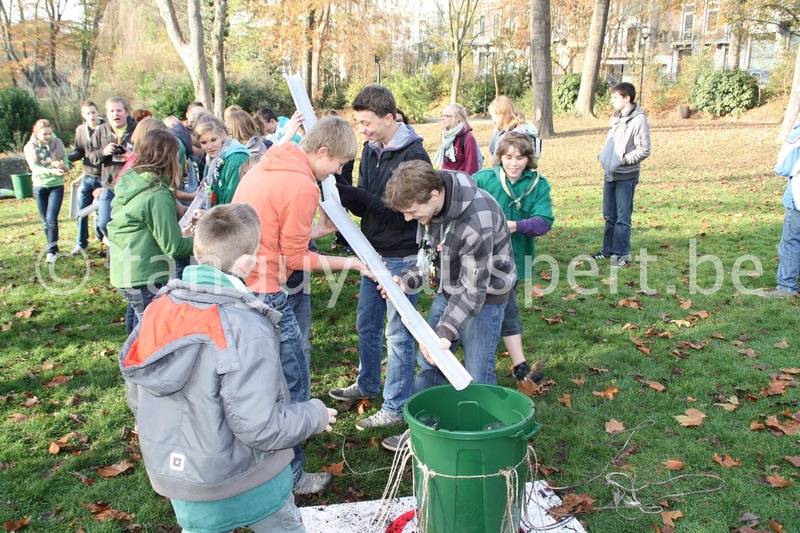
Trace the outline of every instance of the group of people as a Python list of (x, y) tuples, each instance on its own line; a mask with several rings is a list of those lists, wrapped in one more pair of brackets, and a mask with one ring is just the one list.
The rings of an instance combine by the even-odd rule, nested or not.
[[(228, 531), (247, 524), (256, 531), (304, 531), (292, 494), (319, 494), (333, 481), (330, 473), (305, 471), (304, 439), (331, 428), (337, 412), (311, 397), (311, 330), (310, 271), (358, 270), (361, 276), (356, 318), (359, 343), (359, 368), (357, 381), (328, 393), (341, 402), (375, 397), (380, 393), (385, 341), (386, 368), (382, 407), (355, 423), (358, 430), (400, 425), (403, 405), (414, 392), (447, 382), (422, 345), (417, 353), (413, 338), (367, 267), (357, 257), (319, 254), (314, 240), (337, 230), (319, 206), (320, 182), (331, 174), (341, 176), (357, 156), (358, 144), (352, 125), (334, 112), (304, 132), (301, 112), (283, 120), (260, 110), (254, 118), (241, 109), (229, 108), (224, 122), (193, 102), (186, 111), (186, 122), (145, 116), (137, 123), (120, 97), (106, 101), (106, 121), (100, 122), (95, 104), (84, 103), (75, 151), (68, 158), (46, 124), (34, 129), (30, 159), (49, 172), (34, 170), (39, 200), (44, 186), (57, 187), (70, 159), (83, 157), (82, 203), (100, 188), (100, 211), (96, 230), (109, 241), (111, 280), (129, 304), (129, 337), (118, 357), (135, 417), (145, 464), (154, 490), (171, 499), (179, 524), (187, 531)], [(361, 230), (414, 306), (422, 289), (434, 292), (427, 320), (445, 350), (463, 347), (465, 367), (476, 383), (496, 383), (495, 354), (501, 336), (509, 353), (515, 379), (540, 381), (543, 374), (525, 361), (516, 289), (518, 281), (531, 275), (536, 237), (547, 233), (554, 222), (549, 183), (537, 170), (542, 147), (536, 131), (507, 97), (499, 96), (489, 107), (495, 126), (490, 143), (491, 167), (486, 169), (463, 107), (451, 103), (443, 112), (442, 144), (432, 164), (420, 137), (399, 113), (392, 93), (380, 84), (364, 87), (351, 104), (358, 133), (365, 137), (356, 186), (341, 178), (336, 183), (342, 205), (361, 219)], [(649, 139), (640, 133), (623, 136), (645, 155), (633, 157), (614, 128), (644, 117), (626, 86), (612, 89), (627, 105), (617, 109), (609, 138), (615, 166), (606, 170), (607, 182), (638, 179), (638, 163), (649, 153)], [(209, 194), (211, 209), (186, 213), (187, 205), (200, 190)], [(404, 445), (402, 437), (394, 434), (381, 443), (392, 451)], [(88, 228), (85, 222), (77, 240), (77, 253), (87, 246)], [(623, 258), (625, 248), (606, 248), (602, 251)]]

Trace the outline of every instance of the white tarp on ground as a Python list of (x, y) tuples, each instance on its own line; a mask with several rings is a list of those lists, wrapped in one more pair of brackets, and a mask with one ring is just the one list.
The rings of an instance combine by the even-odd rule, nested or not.
[[(385, 531), (389, 523), (378, 529), (370, 522), (380, 507), (379, 499), (361, 502), (301, 508), (304, 525), (309, 533), (366, 533), (376, 531)], [(561, 504), (561, 499), (549, 489), (544, 480), (526, 484), (527, 520), (524, 514), (521, 529), (526, 533), (546, 532), (551, 533), (587, 533), (575, 518), (571, 518), (558, 521), (547, 514), (546, 510)], [(397, 498), (392, 507), (392, 520), (417, 507), (413, 497)], [(417, 532), (416, 523), (412, 519), (401, 533), (413, 533)]]

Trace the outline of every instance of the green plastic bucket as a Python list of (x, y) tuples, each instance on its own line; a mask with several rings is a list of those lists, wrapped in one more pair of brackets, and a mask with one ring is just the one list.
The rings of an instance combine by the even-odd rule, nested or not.
[[(413, 395), (404, 405), (404, 417), (410, 427), (411, 445), (414, 455), (414, 479), (418, 510), (418, 523), (421, 531), (432, 533), (456, 532), (461, 533), (518, 532), (527, 468), (526, 458), (528, 441), (541, 427), (534, 419), (535, 409), (532, 399), (514, 390), (496, 385), (472, 384), (459, 392), (449, 385), (430, 388)], [(511, 523), (505, 522), (508, 502), (507, 479), (516, 481), (516, 496), (511, 503)], [(496, 474), (516, 468), (516, 478)], [(429, 471), (426, 488), (424, 471)]]
[(13, 174), (10, 176), (12, 183), (15, 196), (17, 199), (32, 198), (33, 194), (32, 175), (28, 173), (26, 174)]

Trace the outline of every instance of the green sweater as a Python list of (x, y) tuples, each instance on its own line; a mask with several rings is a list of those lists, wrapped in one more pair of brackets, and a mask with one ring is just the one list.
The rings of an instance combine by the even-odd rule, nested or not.
[[(31, 170), (33, 186), (38, 187), (56, 187), (64, 184), (63, 176), (52, 172), (56, 169), (53, 168), (52, 163), (46, 166), (42, 165), (38, 160), (34, 146), (32, 142), (28, 142), (23, 149), (26, 160)], [(53, 152), (62, 154), (61, 159), (68, 169), (70, 164), (64, 150), (62, 141), (53, 135), (50, 145)]]
[(174, 271), (174, 260), (191, 256), (193, 239), (182, 237), (173, 193), (166, 183), (149, 172), (137, 173), (135, 169), (128, 169), (115, 186), (115, 197), (112, 201), (113, 218), (108, 227), (111, 257), (111, 283), (117, 288), (130, 288), (168, 280)]
[[(500, 165), (496, 167), (479, 171), (473, 177), (480, 188), (486, 191), (494, 197), (500, 205), (508, 221), (517, 221), (541, 216), (551, 227), (554, 220), (550, 195), (550, 186), (548, 182), (543, 176), (539, 175), (539, 181), (535, 188), (521, 200), (519, 210), (500, 182)], [(519, 232), (511, 233), (511, 239), (518, 280), (526, 278), (526, 257), (535, 258), (535, 242), (533, 237), (529, 237)], [(510, 186), (510, 191), (517, 198), (526, 193), (532, 185), (538, 173), (527, 168), (522, 176)]]

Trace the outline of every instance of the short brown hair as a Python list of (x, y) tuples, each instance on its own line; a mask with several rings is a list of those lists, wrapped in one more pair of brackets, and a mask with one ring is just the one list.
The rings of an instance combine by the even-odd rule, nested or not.
[(110, 96), (105, 102), (104, 106), (107, 111), (109, 104), (113, 103), (117, 103), (122, 104), (123, 108), (127, 113), (128, 107), (127, 101), (123, 98), (118, 96)]
[(150, 129), (138, 142), (136, 149), (137, 158), (132, 168), (138, 172), (151, 172), (158, 178), (166, 180), (170, 187), (177, 188), (182, 177), (182, 170), (179, 160), (179, 147), (177, 139), (168, 131), (160, 129)]
[(231, 137), (245, 144), (250, 138), (262, 135), (262, 131), (250, 114), (240, 109), (234, 110), (227, 114), (225, 124)]
[(314, 153), (322, 147), (328, 148), (330, 158), (354, 159), (358, 149), (358, 143), (354, 132), (348, 121), (343, 118), (337, 116), (323, 118), (316, 123), (302, 140), (299, 146), (308, 154)]
[(499, 166), (502, 164), (501, 160), (502, 156), (511, 151), (515, 147), (523, 157), (527, 157), (527, 161), (526, 168), (531, 169), (536, 169), (537, 165), (534, 148), (529, 135), (518, 131), (510, 131), (501, 137), (495, 152), (493, 166)]
[(431, 193), (435, 190), (440, 191), (444, 189), (442, 178), (429, 162), (418, 160), (411, 160), (400, 164), (394, 171), (388, 181), (382, 198), (386, 206), (395, 211), (401, 211), (410, 207), (413, 203), (422, 204), (427, 203), (431, 198)]
[(254, 154), (244, 161), (239, 167), (238, 172), (240, 179), (244, 177), (246, 173), (259, 163), (263, 154), (258, 154)]
[(259, 217), (254, 208), (247, 204), (226, 204), (213, 207), (201, 216), (196, 226), (194, 238), (193, 252), (198, 263), (212, 266), (226, 272), (230, 272), (238, 258), (246, 254), (253, 254), (259, 245), (261, 230)]
[(394, 119), (397, 109), (395, 98), (389, 89), (381, 85), (371, 85), (364, 88), (353, 100), (352, 107), (354, 111), (371, 111), (381, 118), (391, 114)]

